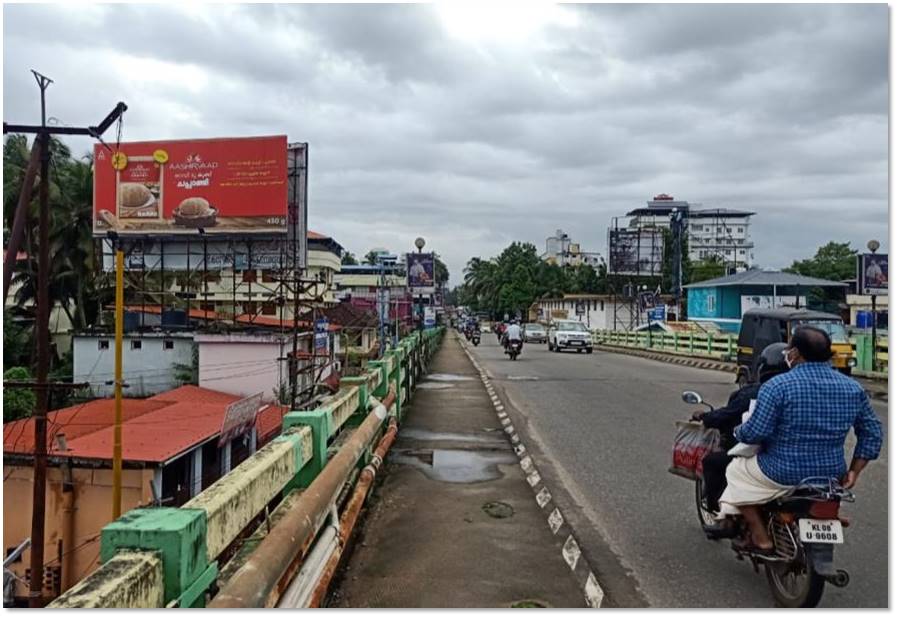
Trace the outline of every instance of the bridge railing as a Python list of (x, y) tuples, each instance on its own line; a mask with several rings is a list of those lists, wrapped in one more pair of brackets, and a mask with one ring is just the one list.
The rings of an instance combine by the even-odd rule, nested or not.
[[(702, 358), (733, 362), (737, 360), (737, 335), (730, 333), (686, 333), (655, 331), (634, 331), (592, 330), (592, 337), (595, 344), (653, 350)], [(856, 374), (880, 377), (887, 375), (888, 365), (888, 337), (877, 337), (876, 348), (877, 371), (872, 372), (872, 353), (871, 335), (856, 335), (849, 338), (857, 359)]]
[[(379, 405), (381, 400), (394, 400), (386, 411), (400, 424), (405, 414), (405, 406), (441, 341), (445, 329), (439, 328), (411, 334), (387, 351), (382, 359), (369, 362), (362, 376), (342, 378), (340, 391), (312, 410), (294, 410), (284, 415), (283, 433), (181, 507), (136, 508), (104, 527), (101, 533), (100, 567), (52, 602), (50, 608), (122, 608), (202, 607), (213, 593), (220, 578), (219, 564), (234, 555), (236, 547), (279, 496), (284, 498), (281, 504), (296, 507), (318, 496), (307, 492), (347, 440), (339, 441), (349, 428), (371, 425), (369, 409)], [(377, 416), (378, 425), (372, 437), (351, 461), (358, 467), (370, 462), (373, 445), (384, 431), (385, 419)], [(296, 538), (297, 543), (311, 544), (320, 523), (307, 538)], [(332, 508), (337, 495), (324, 495), (322, 503)], [(349, 481), (351, 474), (339, 479), (341, 485)]]

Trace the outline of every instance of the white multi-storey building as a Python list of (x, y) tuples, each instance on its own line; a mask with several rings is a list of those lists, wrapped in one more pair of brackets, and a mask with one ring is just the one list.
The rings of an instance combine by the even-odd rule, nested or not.
[(543, 261), (563, 266), (568, 265), (573, 266), (584, 264), (597, 268), (601, 260), (597, 252), (587, 252), (582, 250), (580, 244), (573, 242), (569, 235), (558, 229), (555, 235), (551, 236), (546, 239), (546, 251), (540, 256)]
[(669, 228), (671, 213), (675, 210), (685, 211), (686, 217), (690, 259), (694, 261), (717, 257), (739, 272), (748, 269), (754, 264), (754, 244), (751, 237), (750, 226), (754, 212), (724, 208), (704, 208), (699, 204), (690, 204), (686, 201), (678, 201), (667, 195), (662, 194), (647, 203), (647, 207), (635, 209), (627, 213), (630, 228)]

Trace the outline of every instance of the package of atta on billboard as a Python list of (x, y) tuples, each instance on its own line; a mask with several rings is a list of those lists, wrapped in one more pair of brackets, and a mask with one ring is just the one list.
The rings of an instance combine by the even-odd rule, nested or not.
[(211, 234), (284, 233), (287, 229), (287, 136), (256, 137), (122, 143), (111, 151), (103, 144), (95, 145), (94, 200), (94, 234), (105, 235), (109, 230), (124, 234), (144, 235), (195, 234), (200, 229)]

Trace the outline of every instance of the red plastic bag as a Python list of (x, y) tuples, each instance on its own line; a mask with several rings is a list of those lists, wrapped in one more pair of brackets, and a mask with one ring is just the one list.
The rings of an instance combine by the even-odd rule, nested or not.
[(673, 465), (668, 469), (670, 473), (694, 480), (703, 474), (702, 462), (705, 455), (719, 449), (720, 443), (719, 430), (706, 428), (699, 422), (680, 422), (676, 422), (677, 432), (673, 447)]

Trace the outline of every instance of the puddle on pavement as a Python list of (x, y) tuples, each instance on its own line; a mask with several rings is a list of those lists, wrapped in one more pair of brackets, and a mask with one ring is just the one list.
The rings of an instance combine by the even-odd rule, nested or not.
[(485, 435), (463, 433), (441, 432), (437, 432), (411, 428), (403, 428), (400, 432), (399, 437), (419, 440), (424, 441), (434, 441), (438, 440), (468, 442), (478, 442), (495, 443), (496, 438)]
[(455, 374), (441, 373), (434, 373), (429, 375), (425, 379), (425, 381), (449, 382), (458, 381), (473, 381), (474, 377)]
[(517, 457), (511, 452), (478, 452), (461, 450), (435, 449), (433, 450), (396, 450), (390, 457), (392, 462), (409, 465), (421, 470), (431, 479), (453, 483), (472, 483), (497, 479), (503, 476), (497, 465), (517, 463)]
[(424, 381), (416, 385), (416, 389), (435, 390), (441, 390), (450, 389), (456, 387), (452, 384), (448, 383), (436, 383)]
[(488, 502), (482, 506), (482, 510), (489, 516), (493, 518), (503, 519), (512, 517), (514, 514), (514, 510), (512, 506), (503, 502)]

